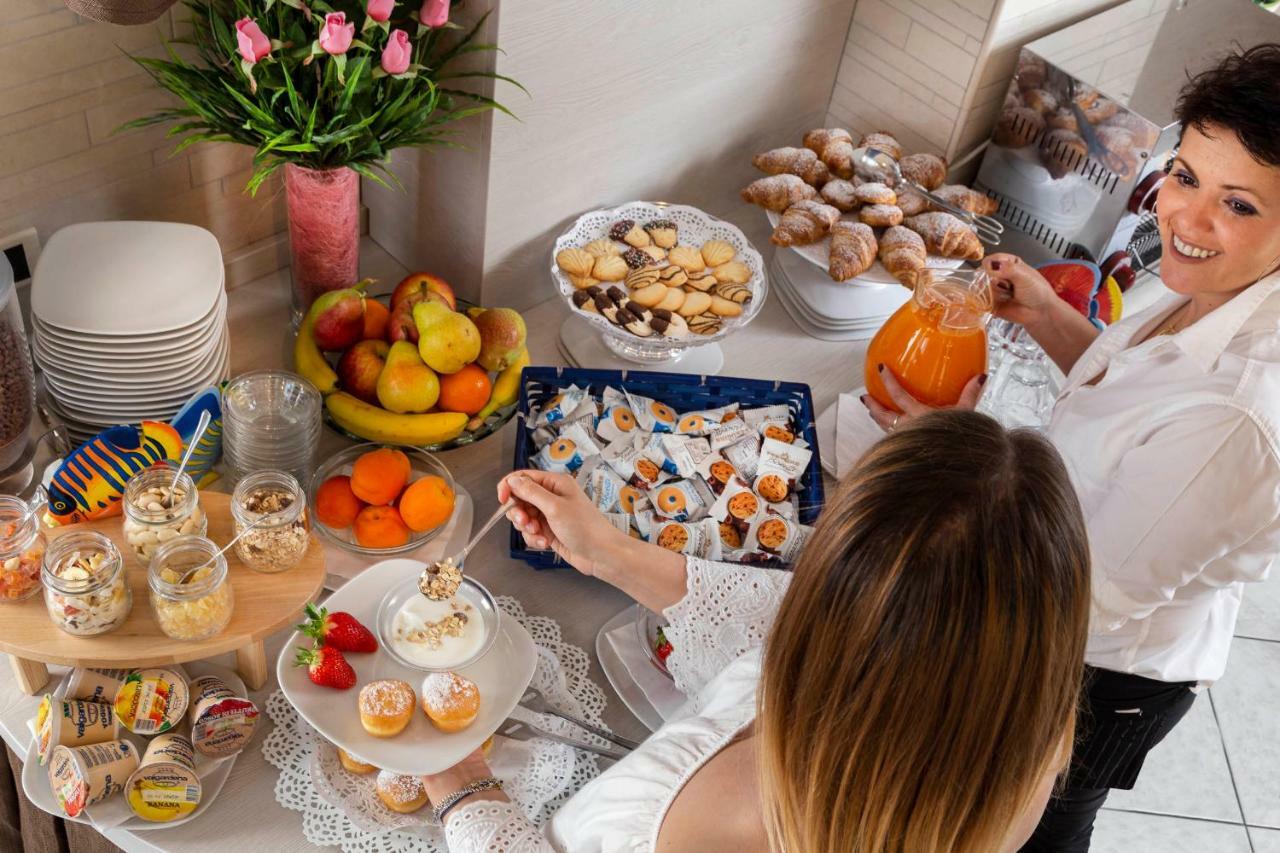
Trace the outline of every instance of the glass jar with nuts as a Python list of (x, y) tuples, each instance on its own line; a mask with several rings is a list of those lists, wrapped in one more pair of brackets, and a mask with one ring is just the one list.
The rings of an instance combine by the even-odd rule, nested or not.
[(230, 621), (233, 609), (233, 591), (228, 579), (228, 567), (216, 544), (203, 536), (186, 535), (165, 542), (156, 549), (149, 568), (150, 603), (157, 623), (165, 635), (178, 640), (204, 640), (219, 634)]
[(27, 599), (40, 589), (41, 566), (47, 543), (40, 519), (43, 509), (43, 500), (30, 505), (16, 497), (4, 495), (0, 497), (0, 602), (14, 602)]
[(42, 571), (47, 609), (53, 622), (65, 632), (79, 636), (89, 636), (110, 632), (125, 622), (131, 609), (132, 597), (126, 579), (122, 556), (110, 539), (100, 533), (91, 531), (77, 531), (66, 533), (54, 539), (45, 552)]
[(182, 535), (204, 536), (207, 532), (208, 521), (199, 504), (198, 492), (190, 476), (184, 472), (178, 476), (176, 485), (172, 486), (177, 468), (172, 462), (164, 461), (136, 474), (127, 484), (123, 500), (124, 519), (123, 529), (127, 542), (142, 565), (149, 565), (158, 546)]
[(231, 509), (237, 535), (252, 526), (235, 544), (236, 556), (248, 567), (258, 572), (271, 573), (288, 570), (300, 562), (310, 546), (310, 524), (306, 498), (301, 486), (291, 474), (281, 471), (261, 471), (244, 478), (238, 484), (232, 496)]

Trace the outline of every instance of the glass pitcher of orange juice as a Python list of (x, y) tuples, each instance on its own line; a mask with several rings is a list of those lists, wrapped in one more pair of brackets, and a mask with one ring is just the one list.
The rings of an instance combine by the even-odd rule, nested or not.
[(935, 270), (931, 281), (918, 284), (911, 299), (889, 318), (871, 341), (866, 355), (865, 378), (868, 393), (878, 402), (895, 412), (900, 411), (888, 395), (877, 368), (881, 364), (893, 371), (906, 391), (925, 404), (935, 407), (953, 406), (970, 380), (986, 371), (988, 346), (985, 327), (992, 308), (992, 294), (988, 278), (982, 271), (947, 273)]

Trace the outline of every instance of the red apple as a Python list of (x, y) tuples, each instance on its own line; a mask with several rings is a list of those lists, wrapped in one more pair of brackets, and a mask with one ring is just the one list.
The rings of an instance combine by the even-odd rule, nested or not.
[(417, 272), (406, 276), (397, 286), (392, 295), (391, 306), (393, 310), (403, 301), (411, 295), (415, 294), (419, 295), (418, 302), (425, 298), (434, 299), (448, 305), (451, 310), (457, 310), (457, 303), (455, 294), (451, 286), (441, 278), (427, 273)]
[(387, 323), (386, 336), (389, 341), (393, 343), (401, 340), (405, 340), (416, 343), (419, 337), (417, 328), (413, 320), (412, 313), (413, 306), (424, 298), (416, 295), (411, 295), (398, 303), (395, 303)]
[(313, 307), (314, 316), (312, 331), (316, 344), (324, 351), (345, 351), (362, 338), (364, 329), (364, 295), (359, 290), (349, 288), (322, 294)]
[(378, 379), (383, 369), (390, 348), (388, 343), (382, 340), (371, 339), (360, 341), (345, 351), (337, 365), (337, 371), (342, 388), (347, 392), (372, 405), (379, 405), (376, 391)]

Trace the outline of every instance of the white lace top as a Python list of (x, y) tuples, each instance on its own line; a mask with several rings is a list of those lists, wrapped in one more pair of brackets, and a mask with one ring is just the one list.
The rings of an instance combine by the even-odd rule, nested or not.
[(670, 626), (664, 631), (674, 647), (667, 663), (678, 687), (691, 699), (678, 715), (647, 739), (640, 747), (596, 778), (570, 799), (541, 831), (528, 821), (516, 805), (483, 800), (463, 803), (449, 817), (445, 832), (451, 853), (577, 851), (652, 851), (666, 812), (680, 790), (694, 773), (754, 719), (756, 690), (761, 666), (761, 650), (790, 578), (790, 573), (688, 558), (686, 596), (663, 612)]

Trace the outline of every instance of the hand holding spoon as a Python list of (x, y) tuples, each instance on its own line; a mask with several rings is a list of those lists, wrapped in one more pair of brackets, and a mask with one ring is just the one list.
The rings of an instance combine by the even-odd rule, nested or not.
[(462, 578), (461, 566), (469, 553), (492, 527), (511, 510), (517, 503), (512, 499), (501, 505), (481, 527), (465, 546), (457, 553), (424, 568), (419, 580), (419, 591), (428, 598), (438, 601), (446, 600), (455, 595)]

